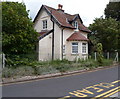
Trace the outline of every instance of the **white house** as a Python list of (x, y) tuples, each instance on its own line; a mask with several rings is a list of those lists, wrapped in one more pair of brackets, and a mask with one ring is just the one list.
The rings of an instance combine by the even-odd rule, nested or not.
[(75, 59), (81, 58), (85, 58), (84, 59), (88, 57), (88, 41), (87, 34), (91, 32), (89, 29), (84, 26), (82, 20), (79, 15), (79, 14), (72, 15), (67, 13), (62, 9), (62, 5), (58, 4), (58, 9), (55, 9), (51, 7), (44, 5), (43, 4), (39, 11), (34, 20), (34, 29), (40, 34), (38, 48), (38, 54), (39, 58), (38, 59), (43, 61), (55, 59), (60, 59), (60, 60), (64, 59), (64, 58), (69, 60), (72, 61)]

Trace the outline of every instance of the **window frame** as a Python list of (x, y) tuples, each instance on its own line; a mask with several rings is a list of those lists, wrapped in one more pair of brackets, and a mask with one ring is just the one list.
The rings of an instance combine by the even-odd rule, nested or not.
[(42, 20), (42, 26), (43, 30), (47, 29), (47, 20)]
[(78, 22), (76, 21), (74, 21), (73, 26), (76, 28), (78, 28)]
[[(72, 50), (72, 54), (78, 54), (78, 44), (80, 43), (76, 42), (72, 42)], [(73, 45), (74, 44), (76, 43), (76, 45)]]
[(65, 50), (66, 46), (64, 44), (63, 46), (63, 54), (65, 54)]
[(82, 54), (87, 54), (87, 43), (82, 43)]

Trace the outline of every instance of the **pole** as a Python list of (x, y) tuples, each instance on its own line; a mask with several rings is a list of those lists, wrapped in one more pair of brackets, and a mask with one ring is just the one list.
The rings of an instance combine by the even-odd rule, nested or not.
[(107, 59), (109, 59), (109, 52), (107, 52)]
[(97, 56), (95, 51), (95, 62), (97, 60), (96, 56)]

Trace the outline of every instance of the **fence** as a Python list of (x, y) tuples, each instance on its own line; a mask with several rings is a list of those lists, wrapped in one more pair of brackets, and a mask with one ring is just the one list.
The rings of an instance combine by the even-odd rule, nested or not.
[[(118, 52), (103, 52), (103, 57), (106, 59), (111, 59), (117, 62), (119, 61), (119, 57)], [(96, 52), (89, 54), (89, 56), (93, 59), (97, 60), (97, 52)]]
[[(34, 53), (30, 54), (21, 54), (17, 55), (13, 54), (9, 55), (5, 54), (7, 55), (3, 54), (0, 54), (1, 56), (0, 55), (2, 62), (2, 67), (3, 69), (6, 65), (6, 63), (10, 64), (14, 64), (12, 65), (17, 64), (15, 65), (20, 64), (18, 65), (22, 64), (23, 60), (24, 62), (28, 62), (37, 61), (38, 59), (44, 61), (51, 61), (52, 59), (52, 55), (50, 54), (41, 54), (41, 56), (38, 56), (38, 53)], [(74, 54), (68, 53), (70, 54), (65, 54), (63, 55), (63, 59), (66, 59), (71, 61), (75, 61), (75, 60), (77, 61), (79, 59), (85, 59), (90, 58), (96, 60), (97, 60), (97, 53), (95, 52), (88, 55), (86, 54)], [(119, 61), (118, 57), (118, 55), (119, 57), (118, 52), (105, 52), (107, 53), (103, 53), (104, 58), (107, 59), (111, 59), (117, 62)], [(62, 57), (61, 59), (62, 56), (59, 54), (54, 54), (54, 58), (55, 60), (60, 59), (61, 61)]]
[(1, 63), (3, 69), (5, 66), (5, 59), (6, 61), (5, 54), (3, 53), (1, 54), (0, 55), (0, 60), (2, 64)]

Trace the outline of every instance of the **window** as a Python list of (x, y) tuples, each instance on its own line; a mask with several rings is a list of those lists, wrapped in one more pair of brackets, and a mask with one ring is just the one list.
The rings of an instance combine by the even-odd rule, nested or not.
[(65, 54), (65, 45), (63, 45), (63, 54)]
[(79, 43), (75, 42), (73, 43), (72, 44), (72, 54), (77, 54), (78, 52), (78, 44)]
[(47, 29), (47, 20), (43, 20), (43, 29)]
[(82, 43), (82, 53), (86, 53), (87, 49), (86, 51), (86, 46), (87, 44), (86, 43)]
[(73, 24), (74, 27), (77, 28), (78, 28), (78, 22), (76, 20)]

